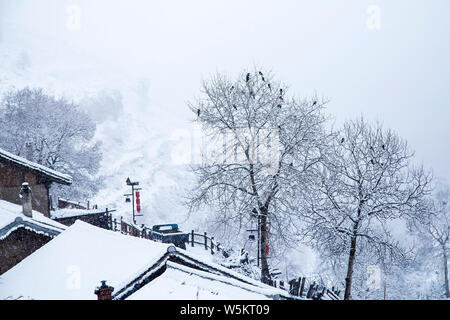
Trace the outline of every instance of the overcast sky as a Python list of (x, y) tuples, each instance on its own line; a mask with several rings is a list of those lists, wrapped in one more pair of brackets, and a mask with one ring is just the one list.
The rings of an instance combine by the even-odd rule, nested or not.
[[(149, 87), (150, 107), (168, 110), (181, 125), (191, 117), (186, 107), (186, 101), (191, 100), (199, 93), (201, 79), (221, 70), (235, 76), (242, 69), (258, 65), (270, 69), (298, 96), (322, 95), (330, 99), (328, 111), (338, 122), (361, 115), (371, 120), (379, 120), (405, 138), (416, 152), (418, 161), (434, 169), (435, 175), (450, 178), (450, 126), (450, 0), (346, 0), (270, 1), (266, 0), (244, 1), (183, 0), (139, 1), (102, 1), (94, 0), (50, 1), (0, 0), (0, 48), (4, 49), (13, 43), (27, 51), (33, 64), (45, 66), (41, 71), (41, 77), (53, 65), (52, 73), (69, 73), (76, 69), (83, 70), (77, 75), (79, 90), (88, 90), (93, 80), (101, 79), (100, 83), (106, 87), (120, 87), (119, 77), (138, 81), (145, 80)], [(0, 65), (0, 71), (8, 66)]]

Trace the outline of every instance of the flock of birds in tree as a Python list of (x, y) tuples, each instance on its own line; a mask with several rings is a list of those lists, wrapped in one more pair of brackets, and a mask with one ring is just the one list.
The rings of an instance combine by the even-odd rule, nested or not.
[[(251, 79), (251, 74), (247, 72), (245, 80), (248, 86)], [(284, 93), (282, 88), (280, 88), (279, 91), (279, 98), (282, 102), (283, 100), (283, 93)], [(260, 75), (263, 82), (267, 82), (266, 81), (262, 72), (260, 71), (257, 73)], [(201, 109), (197, 109), (197, 115), (199, 119), (201, 112)], [(272, 88), (270, 83), (266, 83), (270, 91), (272, 91)], [(312, 106), (314, 106), (318, 103), (315, 99), (312, 104)], [(342, 144), (345, 142), (345, 138), (342, 138), (340, 142)], [(236, 111), (237, 110), (237, 106), (233, 103), (233, 107)], [(371, 164), (375, 164), (375, 162), (372, 158), (370, 161)], [(233, 85), (230, 89), (231, 93), (235, 88)], [(250, 88), (249, 86), (250, 93), (254, 98), (254, 95)], [(386, 150), (386, 147), (383, 143), (382, 148), (384, 150)], [(278, 104), (278, 108), (282, 108), (281, 104)], [(384, 163), (380, 163), (381, 166), (384, 166)], [(373, 151), (373, 146), (369, 148)], [(281, 130), (280, 126), (277, 127)], [(290, 165), (293, 166), (292, 162)]]
[[(249, 89), (250, 96), (254, 98), (255, 98), (255, 95), (253, 91), (250, 86), (251, 74), (252, 73), (247, 73), (245, 79), (246, 82)], [(279, 94), (278, 99), (282, 101), (284, 101), (283, 94), (284, 96), (284, 92), (282, 88), (279, 89)], [(264, 83), (266, 83), (266, 80), (263, 73), (259, 70), (258, 73)], [(267, 87), (269, 88), (270, 92), (272, 92), (272, 87), (270, 83), (267, 83)], [(201, 113), (201, 109), (197, 109), (197, 117), (199, 118)], [(230, 89), (230, 93), (234, 91), (235, 87), (231, 85)], [(312, 106), (313, 106), (317, 105), (317, 101), (315, 99), (312, 104)], [(282, 108), (282, 104), (280, 103), (276, 106), (281, 109)], [(235, 110), (238, 110), (237, 106), (234, 104), (232, 105)]]
[[(370, 163), (373, 165), (377, 163), (372, 159), (371, 158)], [(380, 147), (384, 150), (386, 150), (386, 145), (384, 144)], [(345, 138), (342, 138), (340, 142), (342, 145), (345, 141)], [(370, 148), (370, 150), (374, 151), (374, 149), (371, 145)], [(384, 164), (385, 163), (379, 163), (383, 168)]]

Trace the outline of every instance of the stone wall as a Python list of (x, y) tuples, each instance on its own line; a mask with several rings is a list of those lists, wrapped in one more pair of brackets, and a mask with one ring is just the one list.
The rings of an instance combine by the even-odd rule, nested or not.
[(44, 245), (52, 239), (47, 236), (35, 233), (24, 228), (19, 228), (11, 233), (8, 237), (3, 240), (0, 240), (0, 275), (16, 265), (25, 258)]
[(38, 176), (32, 172), (24, 170), (24, 168), (0, 161), (0, 199), (3, 200), (20, 205), (21, 203), (19, 196), (20, 189), (23, 182), (28, 182), (32, 190), (33, 196), (32, 205), (33, 209), (46, 215), (49, 216), (49, 208), (48, 187), (41, 181), (40, 181)]

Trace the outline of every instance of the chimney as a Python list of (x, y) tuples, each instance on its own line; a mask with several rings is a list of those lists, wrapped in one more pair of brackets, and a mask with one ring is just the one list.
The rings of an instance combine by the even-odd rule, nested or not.
[(96, 289), (94, 293), (97, 295), (99, 301), (100, 300), (112, 300), (112, 293), (114, 290), (114, 288), (106, 285), (106, 280), (102, 280), (101, 283), (102, 285)]
[(26, 142), (25, 147), (25, 158), (30, 161), (33, 161), (33, 150), (32, 143), (30, 142)]
[(21, 187), (21, 189), (19, 195), (20, 198), (22, 203), (22, 211), (24, 215), (28, 217), (32, 217), (32, 191), (30, 187), (29, 186), (28, 182), (24, 182)]

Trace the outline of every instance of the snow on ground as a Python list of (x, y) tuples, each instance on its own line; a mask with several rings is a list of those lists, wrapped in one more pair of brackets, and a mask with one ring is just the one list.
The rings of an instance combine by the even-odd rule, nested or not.
[(95, 288), (100, 285), (100, 280), (108, 280), (107, 284), (114, 287), (120, 284), (145, 266), (153, 262), (167, 251), (168, 245), (126, 235), (98, 228), (78, 220), (76, 223), (47, 244), (36, 251), (0, 277), (0, 299), (11, 296), (16, 297), (21, 296), (30, 297), (34, 299), (98, 299), (94, 293)]

